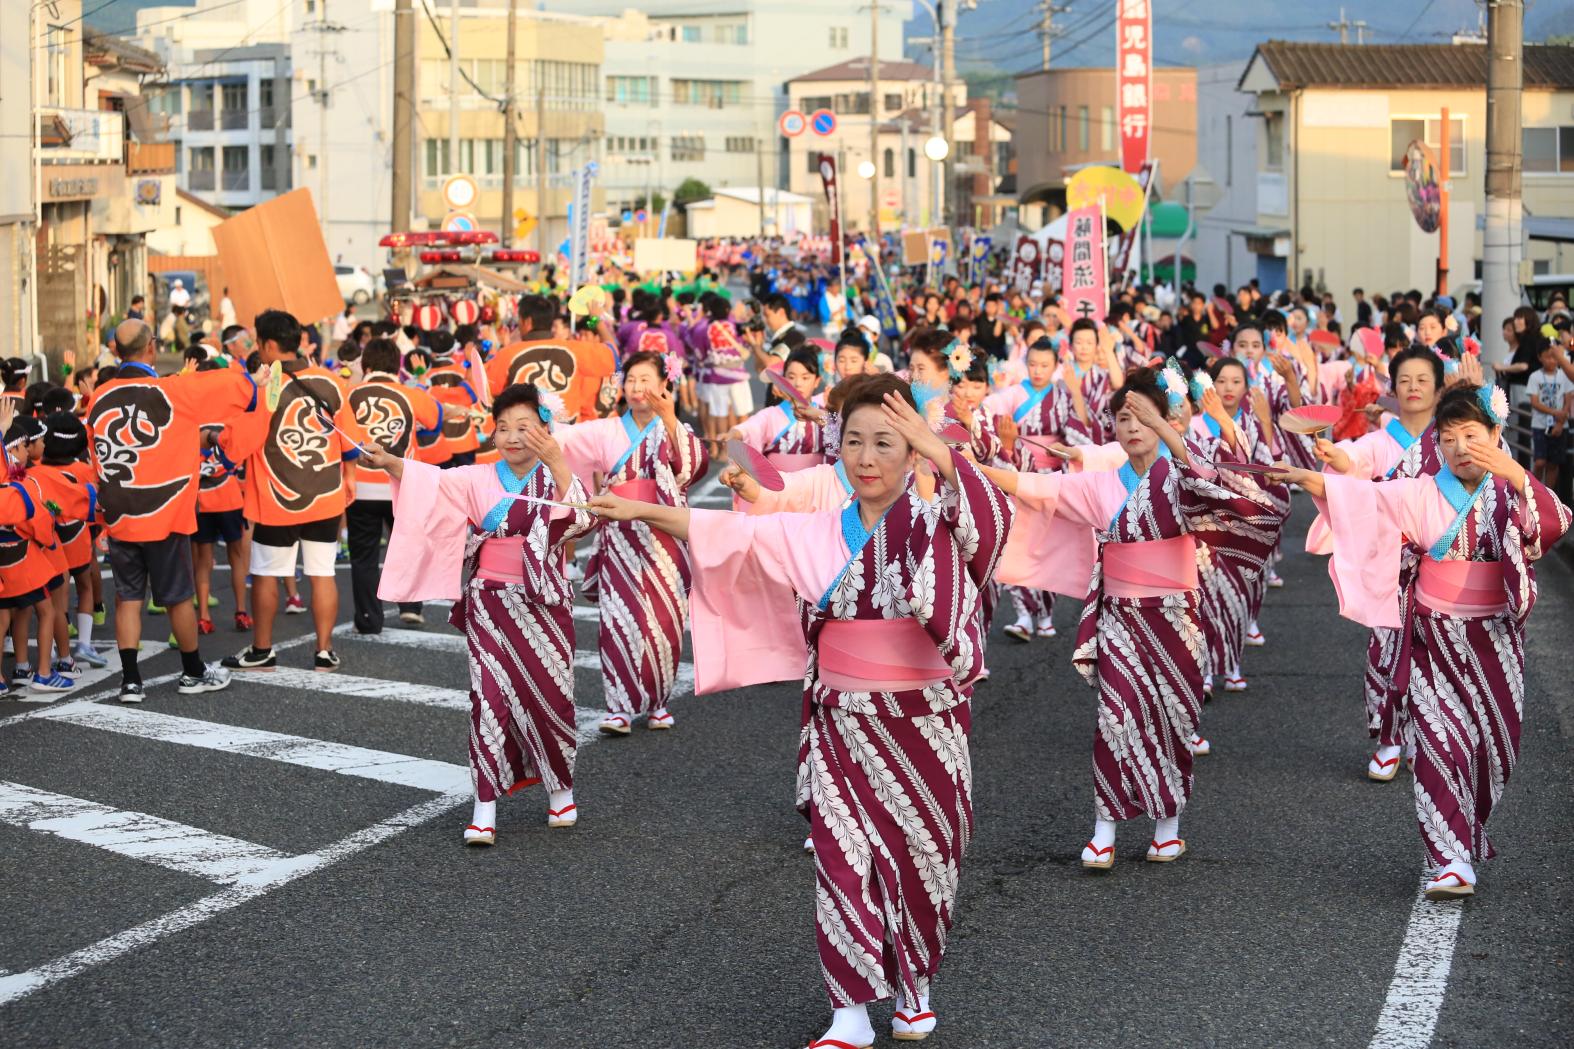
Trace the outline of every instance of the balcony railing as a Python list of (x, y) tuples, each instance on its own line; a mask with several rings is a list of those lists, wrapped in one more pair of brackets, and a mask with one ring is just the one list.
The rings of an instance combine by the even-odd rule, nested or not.
[(192, 191), (210, 191), (214, 190), (216, 183), (214, 170), (192, 170), (187, 172), (187, 179), (188, 189)]
[(237, 171), (226, 170), (222, 174), (222, 188), (227, 191), (248, 191), (250, 187), (250, 172), (248, 168)]
[(176, 171), (176, 145), (170, 142), (158, 143), (127, 142), (127, 174), (136, 175), (165, 174)]
[(222, 110), (220, 116), (222, 130), (246, 130), (249, 125), (249, 111), (242, 109)]
[(192, 109), (187, 112), (185, 124), (188, 131), (212, 131), (214, 127), (214, 111), (210, 109)]
[(262, 167), (260, 174), (260, 189), (267, 191), (277, 190), (279, 187), (278, 171), (272, 167)]
[(42, 158), (47, 160), (118, 163), (124, 159), (124, 115), (116, 111), (41, 107), (37, 110), (39, 139)]

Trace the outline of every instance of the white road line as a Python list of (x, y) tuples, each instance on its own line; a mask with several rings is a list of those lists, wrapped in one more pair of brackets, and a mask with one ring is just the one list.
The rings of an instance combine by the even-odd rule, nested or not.
[(468, 691), (345, 674), (341, 672), (323, 673), (295, 668), (280, 667), (273, 672), (251, 672), (235, 675), (233, 680), (240, 683), (299, 689), (305, 691), (375, 699), (382, 699), (447, 709), (470, 711)]
[(1425, 1049), (1432, 1041), (1444, 999), (1463, 911), (1463, 902), (1435, 902), (1425, 899), (1424, 890), (1431, 873), (1423, 873), (1421, 887), (1412, 909), (1391, 982), (1368, 1049)]
[(468, 767), (314, 739), (115, 706), (77, 702), (39, 712), (43, 718), (137, 737), (271, 760), (430, 791), (453, 793), (470, 789)]
[[(353, 624), (341, 624), (334, 629), (335, 636), (346, 636), (355, 640), (399, 647), (451, 653), (466, 654), (466, 641), (462, 635), (451, 633), (438, 633), (415, 630), (386, 630), (378, 634), (363, 635), (355, 633)], [(692, 663), (684, 662), (678, 665), (674, 695), (686, 695), (692, 692), (694, 675)], [(600, 671), (600, 658), (597, 652), (575, 651), (574, 664), (577, 669)]]
[(246, 903), (278, 887), (383, 842), (405, 830), (425, 823), (470, 800), (468, 777), (463, 792), (447, 793), (419, 804), (341, 840), (316, 853), (303, 855), (287, 866), (276, 868), (254, 879), (242, 881), (232, 887), (32, 969), (22, 972), (0, 975), (0, 1006), (116, 959), (136, 949), (150, 945)]
[(137, 812), (120, 810), (99, 803), (46, 791), (11, 782), (0, 781), (0, 822), (95, 846), (124, 856), (227, 885), (288, 863), (294, 858), (268, 847)]

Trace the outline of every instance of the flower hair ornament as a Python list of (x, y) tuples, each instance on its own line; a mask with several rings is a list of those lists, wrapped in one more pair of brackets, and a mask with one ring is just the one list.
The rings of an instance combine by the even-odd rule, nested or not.
[(1213, 388), (1214, 384), (1212, 378), (1206, 370), (1199, 368), (1192, 375), (1189, 380), (1189, 390), (1194, 400), (1200, 402), (1205, 392)]
[(558, 393), (537, 386), (538, 412), (543, 423), (549, 425), (555, 420), (563, 419), (567, 413), (564, 401)]
[(1508, 397), (1502, 387), (1495, 385), (1484, 385), (1477, 388), (1476, 395), (1479, 403), (1483, 410), (1493, 421), (1495, 426), (1502, 426), (1508, 417), (1509, 409)]
[(1165, 390), (1171, 414), (1177, 413), (1181, 408), (1188, 393), (1187, 382), (1177, 366), (1167, 366), (1159, 370), (1157, 378), (1161, 387)]
[(948, 363), (951, 381), (957, 381), (965, 377), (972, 365), (973, 357), (971, 350), (954, 339), (946, 348), (945, 353)]
[(663, 355), (665, 377), (670, 385), (675, 385), (681, 382), (684, 376), (684, 363), (682, 357), (676, 353), (670, 352)]

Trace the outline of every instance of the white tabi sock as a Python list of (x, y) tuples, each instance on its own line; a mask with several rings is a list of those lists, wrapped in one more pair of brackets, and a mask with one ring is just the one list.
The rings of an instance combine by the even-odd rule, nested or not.
[(1114, 844), (1116, 839), (1116, 831), (1118, 824), (1114, 821), (1096, 818), (1093, 834), (1091, 839), (1096, 848), (1103, 849)]
[(94, 622), (92, 613), (77, 613), (75, 617), (78, 633), (77, 644), (92, 647), (92, 633)]
[(1462, 860), (1455, 860), (1440, 868), (1436, 877), (1440, 878), (1450, 873), (1456, 874), (1468, 884), (1474, 886), (1477, 880), (1477, 876), (1472, 864), (1468, 861)]
[(560, 812), (564, 809), (575, 804), (572, 789), (549, 791), (549, 811)]
[(1179, 839), (1179, 816), (1156, 820), (1154, 840), (1161, 843)]
[(868, 1015), (867, 1005), (860, 1005), (841, 1007), (835, 1009), (832, 1023), (819, 1040), (838, 1040), (854, 1046), (871, 1046), (875, 1039), (874, 1031)]
[(471, 824), (480, 829), (495, 828), (496, 824), (496, 801), (484, 802), (477, 799), (474, 804)]

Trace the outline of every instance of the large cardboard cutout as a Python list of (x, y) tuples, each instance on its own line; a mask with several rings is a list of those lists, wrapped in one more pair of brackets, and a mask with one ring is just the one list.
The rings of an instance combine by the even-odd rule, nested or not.
[(250, 326), (257, 314), (269, 309), (285, 309), (304, 324), (313, 324), (340, 313), (344, 307), (310, 191), (302, 187), (255, 206), (213, 227), (212, 234), (239, 321)]
[(690, 239), (666, 238), (640, 238), (635, 241), (635, 269), (642, 274), (654, 271), (694, 272), (697, 267), (697, 241)]

